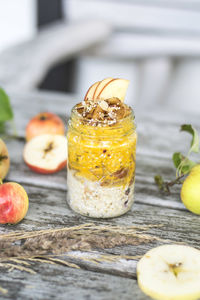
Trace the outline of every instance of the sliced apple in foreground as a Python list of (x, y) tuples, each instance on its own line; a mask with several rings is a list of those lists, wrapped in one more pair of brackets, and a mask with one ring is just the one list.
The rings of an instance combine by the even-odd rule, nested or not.
[(129, 83), (129, 80), (121, 79), (116, 79), (112, 80), (106, 85), (105, 86), (99, 94), (98, 97), (100, 99), (107, 99), (115, 97), (119, 98), (123, 103), (125, 98), (125, 97)]
[(138, 283), (143, 292), (154, 299), (165, 300), (171, 299), (176, 300), (189, 300), (200, 299), (200, 251), (192, 247), (181, 245), (164, 245), (152, 249), (145, 254), (137, 264), (137, 271)]
[(111, 77), (107, 78), (106, 78), (99, 82), (99, 83), (96, 88), (94, 92), (93, 99), (94, 100), (98, 99), (98, 97), (99, 95), (106, 86), (107, 85), (113, 80), (115, 80)]
[(84, 98), (84, 100), (88, 100), (86, 99), (92, 100), (94, 95), (94, 93), (96, 89), (96, 88), (100, 82), (99, 80), (98, 82), (96, 82), (91, 86), (89, 88)]
[(33, 138), (25, 145), (23, 155), (25, 163), (29, 166), (30, 169), (38, 173), (47, 174), (54, 173), (59, 171), (65, 167), (67, 162), (67, 141), (66, 137), (59, 135), (48, 134), (44, 134)]

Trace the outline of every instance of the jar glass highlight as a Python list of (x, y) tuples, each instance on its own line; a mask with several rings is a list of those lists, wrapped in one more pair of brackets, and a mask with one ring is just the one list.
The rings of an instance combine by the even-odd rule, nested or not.
[(104, 125), (100, 123), (96, 126), (93, 126), (82, 118), (73, 108), (69, 122), (67, 137), (68, 141), (68, 163), (67, 186), (68, 191), (67, 196), (67, 200), (69, 205), (74, 211), (86, 216), (100, 218), (107, 218), (119, 216), (127, 212), (132, 206), (134, 199), (135, 168), (136, 156), (136, 148), (137, 136), (133, 112), (129, 115), (112, 125)]

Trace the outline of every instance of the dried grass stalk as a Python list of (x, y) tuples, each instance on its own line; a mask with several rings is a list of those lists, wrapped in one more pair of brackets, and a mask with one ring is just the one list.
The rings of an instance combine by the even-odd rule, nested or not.
[[(77, 226), (60, 228), (27, 232), (19, 232), (0, 235), (0, 258), (24, 256), (30, 257), (40, 255), (65, 253), (72, 250), (85, 250), (111, 248), (122, 245), (135, 245), (152, 242), (153, 240), (162, 241), (158, 237), (143, 233), (153, 227), (159, 227), (162, 225), (138, 226), (130, 226), (108, 225), (97, 225), (93, 223), (87, 223)], [(18, 241), (18, 244), (15, 242)]]
[[(0, 235), (0, 267), (8, 268), (10, 270), (17, 269), (35, 274), (35, 272), (30, 268), (32, 267), (31, 263), (36, 262), (54, 264), (60, 264), (75, 268), (79, 268), (79, 266), (56, 257), (73, 250), (88, 251), (98, 249), (115, 248), (113, 247), (124, 245), (136, 245), (153, 242), (154, 241), (163, 241), (163, 240), (155, 236), (146, 233), (151, 227), (161, 227), (162, 225), (135, 226), (105, 225), (97, 225), (94, 223), (86, 223), (77, 226), (43, 230), (33, 231), (27, 232), (23, 231), (14, 232), (6, 234)], [(135, 259), (137, 257), (102, 255), (97, 258), (86, 258), (95, 263), (99, 263), (103, 261), (115, 261), (123, 258), (126, 259)]]

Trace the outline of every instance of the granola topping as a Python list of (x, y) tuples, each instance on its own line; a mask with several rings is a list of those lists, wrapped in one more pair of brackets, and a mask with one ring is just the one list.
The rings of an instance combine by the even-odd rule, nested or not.
[(118, 99), (118, 98), (114, 97), (109, 99), (96, 101), (88, 100), (84, 101), (80, 103), (75, 106), (75, 109), (77, 112), (82, 118), (82, 122), (88, 123), (94, 126), (103, 125), (111, 125), (116, 123), (120, 120), (131, 114), (131, 108), (127, 105), (122, 102)]

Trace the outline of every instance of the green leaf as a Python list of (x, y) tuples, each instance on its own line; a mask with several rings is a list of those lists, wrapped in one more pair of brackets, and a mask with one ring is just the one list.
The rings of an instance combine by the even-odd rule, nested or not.
[(190, 161), (189, 160), (187, 164), (186, 162), (183, 166), (181, 166), (180, 170), (180, 174), (183, 175), (184, 175), (188, 174), (191, 170), (196, 164), (195, 162)]
[(173, 162), (176, 169), (177, 169), (182, 161), (185, 157), (179, 152), (175, 152), (172, 157)]
[(196, 164), (196, 163), (190, 160), (179, 152), (175, 152), (177, 153), (174, 153), (172, 158), (173, 160), (174, 165), (176, 168), (179, 176), (182, 175), (189, 173), (191, 170)]
[(189, 153), (193, 152), (198, 153), (199, 151), (199, 137), (198, 132), (192, 127), (193, 126), (189, 124), (185, 124), (183, 125), (182, 125), (180, 130), (183, 131), (190, 133), (192, 136), (191, 149), (190, 147)]
[(162, 190), (164, 181), (163, 180), (162, 176), (158, 175), (154, 176), (155, 183), (157, 184), (160, 190)]
[(13, 119), (13, 112), (11, 106), (10, 101), (8, 96), (2, 88), (0, 88), (0, 123)]

